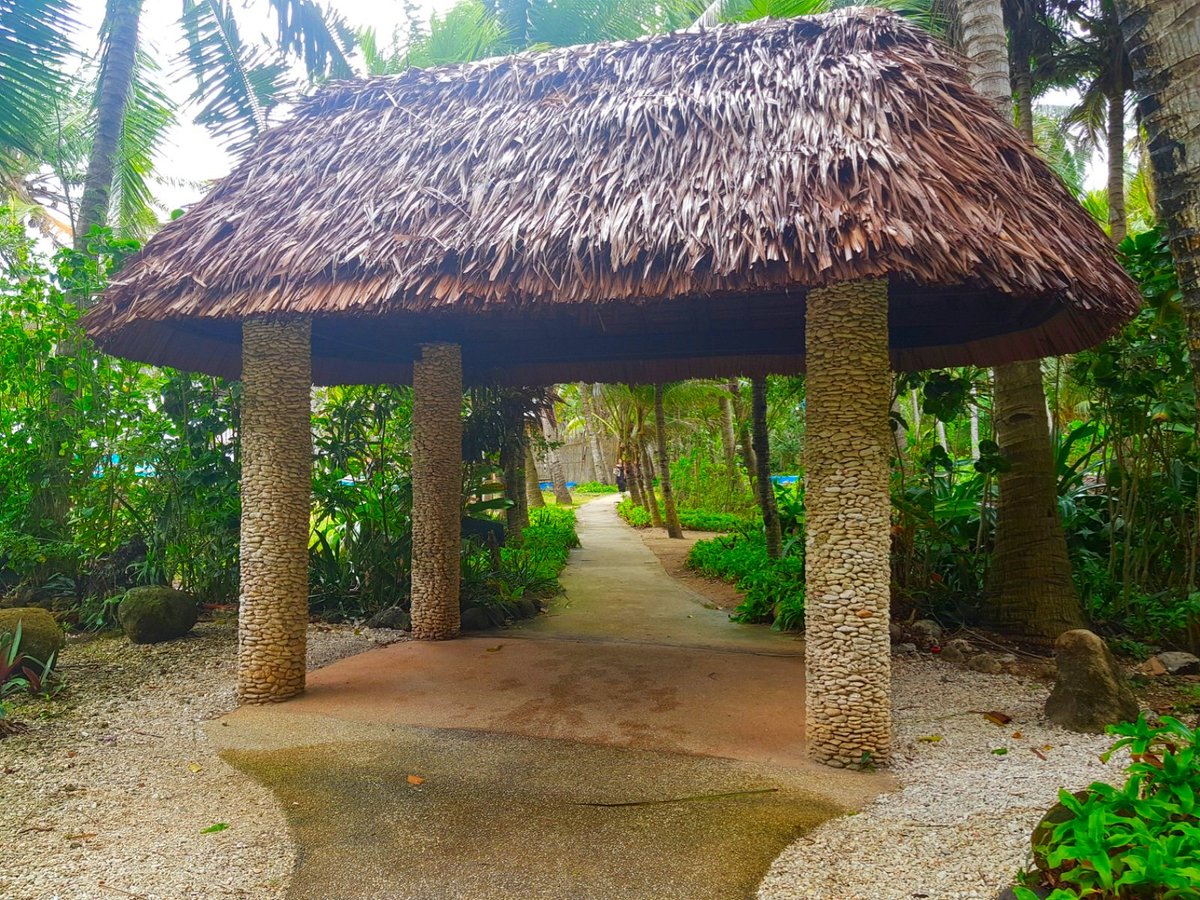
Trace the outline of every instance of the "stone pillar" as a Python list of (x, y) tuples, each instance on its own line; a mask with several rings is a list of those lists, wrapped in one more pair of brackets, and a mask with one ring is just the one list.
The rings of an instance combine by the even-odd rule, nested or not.
[(807, 404), (805, 454), (807, 523), (806, 548), (806, 721), (809, 753), (817, 760), (840, 768), (887, 761), (890, 750), (890, 590), (889, 407), (891, 399), (887, 281), (878, 280), (840, 284), (808, 292), (806, 326)]
[(459, 582), (460, 576), (462, 462), (462, 375), (460, 347), (449, 344), (423, 345), (422, 355), (413, 367), (413, 492), (412, 585), (411, 596), (412, 636), (419, 639), (436, 640), (456, 637), (460, 630)]
[(243, 702), (256, 703), (284, 700), (304, 691), (308, 613), (308, 544), (310, 524), (312, 447), (311, 436), (311, 322), (307, 320), (250, 319), (243, 324), (241, 455), (240, 601), (238, 655), (238, 696)]

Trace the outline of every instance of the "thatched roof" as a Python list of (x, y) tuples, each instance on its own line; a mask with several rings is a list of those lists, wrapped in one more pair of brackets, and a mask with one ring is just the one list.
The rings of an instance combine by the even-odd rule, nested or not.
[(529, 383), (581, 378), (643, 380), (796, 368), (802, 363), (804, 289), (843, 280), (887, 276), (891, 279), (893, 357), (898, 368), (997, 362), (1074, 351), (1101, 340), (1136, 312), (1139, 299), (1099, 229), (1022, 138), (971, 90), (955, 59), (934, 38), (892, 14), (862, 10), (536, 53), (331, 85), (303, 104), (290, 121), (267, 132), (243, 162), (191, 211), (163, 229), (110, 287), (88, 319), (91, 334), (111, 353), (233, 377), (240, 369), (240, 319), (268, 313), (314, 318), (314, 379), (320, 383), (406, 380), (417, 342), (461, 341), (468, 378)]

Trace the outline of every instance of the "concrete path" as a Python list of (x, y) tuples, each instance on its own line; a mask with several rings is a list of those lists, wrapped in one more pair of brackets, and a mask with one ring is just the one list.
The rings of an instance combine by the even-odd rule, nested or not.
[(352, 657), (311, 674), (307, 694), (280, 706), (243, 708), (208, 729), (228, 760), (273, 788), (286, 810), (299, 850), (292, 898), (736, 898), (750, 896), (773, 857), (799, 833), (885, 789), (884, 779), (814, 767), (803, 757), (803, 644), (759, 626), (739, 626), (666, 574), (638, 536), (615, 516), (615, 498), (602, 498), (578, 509), (582, 549), (574, 552), (562, 579), (565, 591), (548, 613), (525, 625), (446, 643), (403, 643)]

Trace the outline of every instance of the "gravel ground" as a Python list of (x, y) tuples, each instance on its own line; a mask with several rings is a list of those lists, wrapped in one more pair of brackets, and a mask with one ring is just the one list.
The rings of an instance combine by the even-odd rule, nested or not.
[[(1106, 766), (1098, 757), (1112, 742), (1108, 737), (1070, 733), (1048, 722), (1041, 713), (1049, 686), (1005, 675), (985, 675), (922, 656), (894, 659), (893, 688), (896, 743), (893, 772), (902, 786), (897, 792), (880, 797), (859, 814), (831, 821), (795, 842), (777, 859), (760, 887), (759, 900), (882, 900), (995, 898), (1027, 861), (1028, 836), (1043, 812), (1055, 801), (1061, 785), (1076, 789), (1098, 780), (1120, 780), (1124, 762), (1116, 757)], [(1012, 716), (1012, 721), (1000, 728), (981, 714), (992, 710)]]
[[(4, 816), (4, 849), (0, 856), (0, 896), (6, 900), (85, 900), (122, 897), (149, 900), (237, 897), (271, 900), (284, 897), (294, 856), (282, 813), (269, 791), (219, 760), (205, 736), (201, 723), (234, 708), (235, 623), (205, 622), (180, 641), (137, 647), (116, 636), (90, 636), (72, 640), (62, 657), (67, 689), (56, 700), (18, 705), (14, 716), (27, 722), (29, 731), (0, 740), (0, 807)], [(397, 640), (400, 633), (314, 625), (309, 631), (309, 669)], [(223, 823), (229, 827), (207, 835), (202, 830)]]

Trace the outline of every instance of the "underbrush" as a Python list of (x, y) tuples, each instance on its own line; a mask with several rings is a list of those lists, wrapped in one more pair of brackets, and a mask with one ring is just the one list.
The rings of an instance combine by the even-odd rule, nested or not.
[(1117, 788), (1100, 781), (1079, 792), (1060, 791), (1059, 803), (1047, 813), (1032, 835), (1032, 848), (1036, 871), (1020, 875), (1021, 886), (1014, 888), (1017, 900), (1033, 900), (1046, 895), (1032, 890), (1037, 887), (1051, 888), (1048, 900), (1179, 900), (1196, 897), (1200, 877), (1200, 733), (1165, 715), (1161, 727), (1151, 727), (1144, 719), (1110, 728), (1120, 738), (1104, 756), (1105, 761), (1118, 750), (1128, 749), (1131, 759), (1125, 784)]
[[(743, 515), (682, 507), (677, 510), (681, 526), (685, 530), (723, 533), (737, 531), (746, 527), (751, 520)], [(651, 527), (652, 522), (650, 512), (644, 507), (637, 504), (631, 499), (624, 499), (617, 506), (618, 514), (631, 526), (637, 528)], [(665, 511), (660, 500), (660, 512), (665, 516)]]
[(771, 623), (774, 630), (795, 631), (803, 628), (804, 600), (804, 559), (799, 552), (773, 560), (768, 557), (764, 536), (758, 532), (745, 532), (697, 542), (689, 553), (686, 566), (703, 575), (728, 581), (745, 594), (745, 599), (731, 614), (731, 620), (744, 623)]
[(573, 493), (591, 495), (596, 495), (616, 493), (618, 490), (617, 486), (612, 484), (606, 484), (596, 481), (576, 483), (571, 489)]

